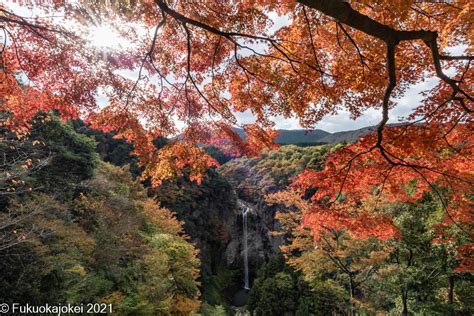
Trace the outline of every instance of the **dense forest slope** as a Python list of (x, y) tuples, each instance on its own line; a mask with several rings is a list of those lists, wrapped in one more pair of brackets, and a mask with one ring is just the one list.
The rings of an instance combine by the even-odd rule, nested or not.
[[(199, 308), (199, 293), (197, 279), (199, 271), (199, 263), (196, 250), (184, 234), (181, 226), (172, 213), (147, 197), (147, 192), (132, 176), (127, 168), (116, 167), (99, 160), (93, 140), (77, 133), (69, 126), (61, 123), (54, 117), (46, 117), (42, 123), (38, 123), (28, 139), (17, 144), (16, 152), (35, 152), (35, 146), (48, 153), (48, 162), (44, 167), (15, 180), (33, 189), (3, 196), (0, 218), (2, 223), (1, 233), (2, 259), (0, 263), (0, 297), (5, 303), (36, 304), (76, 304), (92, 302), (112, 304), (114, 314), (156, 314), (189, 313)], [(14, 155), (5, 148), (6, 154)]]

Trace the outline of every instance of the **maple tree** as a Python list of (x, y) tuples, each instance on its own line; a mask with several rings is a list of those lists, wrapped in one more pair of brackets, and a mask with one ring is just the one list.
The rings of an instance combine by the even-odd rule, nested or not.
[[(331, 155), (322, 171), (305, 171), (296, 181), (294, 187), (301, 195), (317, 188), (304, 219), (317, 236), (320, 223), (325, 221), (336, 227), (344, 227), (362, 235), (388, 238), (396, 233), (387, 217), (377, 212), (378, 201), (414, 201), (428, 190), (436, 192), (446, 213), (446, 223), (440, 226), (440, 239), (448, 239), (450, 227), (461, 230), (468, 240), (460, 246), (461, 269), (473, 271), (472, 212), (473, 71), (470, 65), (473, 59), (473, 10), (471, 1), (422, 3), (411, 0), (397, 1), (363, 1), (321, 0), (234, 2), (216, 1), (194, 2), (183, 1), (146, 0), (87, 3), (71, 3), (64, 1), (24, 3), (48, 14), (35, 19), (20, 16), (4, 5), (0, 6), (0, 21), (5, 40), (2, 46), (0, 110), (9, 114), (2, 122), (4, 126), (20, 130), (29, 129), (28, 121), (39, 111), (58, 110), (64, 118), (84, 117), (95, 127), (105, 130), (116, 130), (119, 136), (134, 142), (135, 153), (154, 184), (181, 174), (181, 168), (190, 168), (190, 178), (199, 182), (205, 170), (216, 163), (197, 144), (235, 145), (237, 154), (256, 154), (264, 148), (274, 146), (274, 116), (296, 117), (303, 127), (311, 128), (325, 116), (345, 109), (355, 119), (368, 109), (380, 109), (381, 119), (375, 133)], [(399, 127), (387, 127), (391, 110), (398, 105), (393, 99), (429, 77), (440, 79)], [(111, 25), (129, 45), (121, 50), (91, 45), (91, 28), (95, 25)], [(251, 111), (256, 118), (256, 123), (243, 126), (247, 136), (244, 142), (229, 126), (236, 123), (235, 111)], [(178, 131), (177, 120), (186, 123), (182, 135), (158, 151), (152, 144), (153, 137), (175, 135)], [(275, 29), (271, 14), (283, 15), (288, 23)], [(108, 98), (107, 106), (99, 106), (95, 97), (100, 92)], [(57, 13), (63, 14), (69, 22), (51, 17)], [(127, 71), (138, 71), (137, 79), (127, 76)], [(464, 55), (451, 55), (460, 46)]]

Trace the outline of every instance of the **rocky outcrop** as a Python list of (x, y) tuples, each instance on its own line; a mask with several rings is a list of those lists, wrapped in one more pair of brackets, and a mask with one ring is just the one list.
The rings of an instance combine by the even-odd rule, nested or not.
[(278, 249), (279, 242), (269, 234), (275, 227), (274, 210), (268, 207), (260, 196), (256, 195), (256, 199), (251, 199), (247, 196), (241, 199), (238, 197), (243, 194), (234, 190), (232, 183), (217, 173), (212, 171), (201, 185), (182, 179), (172, 183), (165, 183), (151, 194), (164, 206), (176, 212), (178, 218), (184, 222), (185, 231), (198, 246), (201, 256), (204, 265), (212, 265), (212, 261), (220, 262), (224, 261), (228, 267), (240, 267), (243, 256), (243, 238), (241, 208), (239, 204), (244, 205), (250, 209), (248, 216), (248, 236), (249, 258), (251, 265), (260, 265), (274, 251)]
[(164, 206), (174, 211), (179, 219), (184, 222), (184, 229), (199, 250), (202, 273), (210, 275), (215, 274), (222, 265), (233, 270), (241, 270), (238, 274), (242, 277), (238, 282), (244, 285), (244, 256), (242, 207), (246, 207), (250, 210), (247, 215), (248, 231), (248, 263), (250, 279), (250, 285), (258, 268), (277, 250), (282, 241), (270, 234), (276, 227), (274, 216), (275, 210), (265, 204), (261, 196), (255, 195), (255, 199), (245, 196), (246, 200), (238, 198), (242, 193), (234, 190), (232, 183), (213, 170), (206, 178), (202, 184), (198, 185), (185, 179), (181, 179), (172, 183), (165, 183), (158, 189), (150, 193)]

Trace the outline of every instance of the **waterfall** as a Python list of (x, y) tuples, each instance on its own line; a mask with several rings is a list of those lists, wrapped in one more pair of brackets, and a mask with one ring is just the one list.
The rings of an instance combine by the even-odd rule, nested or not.
[(250, 289), (249, 280), (248, 258), (248, 242), (247, 237), (248, 239), (247, 215), (250, 209), (248, 207), (244, 206), (242, 208), (243, 231), (243, 241), (244, 263), (244, 289), (248, 290)]

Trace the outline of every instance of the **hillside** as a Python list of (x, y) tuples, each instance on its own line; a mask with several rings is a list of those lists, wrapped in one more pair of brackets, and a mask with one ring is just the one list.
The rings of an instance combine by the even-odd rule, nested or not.
[[(94, 302), (108, 304), (107, 313), (117, 315), (189, 315), (200, 307), (198, 279), (200, 263), (197, 250), (184, 233), (182, 223), (176, 219), (175, 214), (147, 196), (147, 191), (132, 175), (127, 167), (122, 168), (100, 161), (96, 151), (96, 143), (87, 136), (76, 133), (70, 125), (61, 123), (57, 117), (49, 116), (37, 120), (29, 138), (15, 143), (17, 147), (11, 148), (11, 135), (3, 133), (3, 140), (0, 144), (0, 150), (8, 163), (6, 173), (19, 176), (12, 182), (4, 181), (4, 185), (17, 185), (12, 194), (0, 194), (0, 248), (2, 259), (0, 263), (0, 297), (3, 304), (24, 304), (44, 305), (48, 303), (79, 305)], [(48, 158), (42, 166), (18, 173), (15, 166), (21, 157), (17, 153), (28, 153), (32, 164), (41, 156), (46, 152)]]
[(374, 132), (376, 128), (375, 126), (371, 126), (369, 127), (365, 127), (360, 129), (348, 131), (344, 131), (332, 133), (327, 133), (329, 134), (318, 141), (329, 144), (342, 142), (344, 141), (348, 143), (352, 143), (356, 141), (360, 138), (366, 135), (370, 134)]

